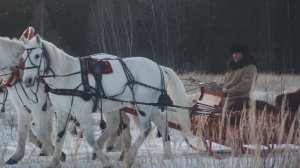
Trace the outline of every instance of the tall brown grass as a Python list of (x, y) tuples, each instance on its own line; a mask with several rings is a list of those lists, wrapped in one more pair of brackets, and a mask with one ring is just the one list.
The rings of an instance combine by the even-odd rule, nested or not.
[[(267, 112), (266, 109), (259, 111), (250, 108), (249, 110), (244, 109), (239, 112), (240, 114), (239, 124), (228, 123), (233, 116), (234, 112), (229, 112), (225, 116), (225, 123), (220, 120), (215, 126), (219, 128), (210, 128), (202, 127), (202, 129), (208, 129), (208, 131), (212, 132), (211, 139), (205, 139), (230, 147), (232, 155), (230, 156), (233, 158), (246, 158), (252, 163), (245, 165), (243, 161), (239, 162), (244, 167), (299, 167), (299, 146), (300, 141), (299, 132), (300, 134), (299, 121), (299, 110), (294, 116), (290, 114), (289, 110), (285, 110), (279, 107), (280, 112)], [(259, 92), (260, 97), (257, 98), (274, 105), (275, 96), (279, 94), (294, 91), (300, 88), (300, 75), (285, 75), (267, 74), (263, 73), (258, 75), (256, 83), (256, 92)], [(198, 85), (190, 85), (191, 78), (197, 81), (192, 83), (207, 83), (213, 81), (220, 83), (222, 82), (224, 75), (216, 75), (193, 73), (189, 73), (183, 74), (181, 76), (188, 90)], [(199, 96), (199, 90), (193, 90), (193, 93), (187, 93), (194, 96), (196, 91)], [(198, 136), (205, 136), (201, 130)], [(225, 164), (224, 167), (231, 167)], [(189, 98), (193, 99), (196, 97), (191, 97)], [(283, 102), (283, 107), (286, 102)]]
[[(200, 130), (197, 134), (198, 138), (194, 141), (190, 140), (197, 149), (196, 151), (192, 150), (181, 149), (179, 146), (183, 144), (182, 137), (175, 137), (171, 135), (171, 140), (176, 149), (175, 154), (175, 159), (168, 161), (161, 162), (161, 155), (157, 156), (158, 154), (144, 149), (140, 150), (138, 158), (135, 162), (134, 167), (205, 167), (209, 168), (214, 167), (299, 167), (300, 161), (300, 150), (297, 146), (300, 144), (299, 114), (295, 115), (294, 120), (288, 120), (289, 114), (284, 111), (273, 116), (265, 111), (257, 112), (261, 115), (255, 115), (254, 111), (248, 111), (244, 108), (241, 112), (238, 126), (217, 122), (217, 128), (205, 128), (205, 119), (199, 123)], [(259, 74), (256, 83), (256, 91), (263, 93), (262, 99), (274, 105), (274, 95), (295, 90), (300, 88), (300, 76), (294, 75)], [(213, 81), (219, 83), (223, 80), (224, 74), (217, 75), (194, 73), (180, 74), (187, 90), (192, 90), (187, 93), (189, 97), (190, 105), (193, 105), (192, 100), (197, 99), (200, 93), (198, 85), (191, 85), (189, 78), (194, 78), (197, 82), (201, 82), (205, 83)], [(71, 144), (67, 144), (70, 148), (68, 159), (71, 163), (69, 164), (64, 163), (61, 167), (79, 167), (89, 161), (79, 161), (85, 154), (79, 153), (79, 148), (82, 148), (81, 141), (77, 139)], [(203, 133), (203, 129), (208, 129), (211, 133), (216, 138), (215, 142), (227, 145), (229, 148), (228, 152), (222, 149), (217, 148), (213, 148), (215, 157), (208, 156), (203, 145), (202, 137), (204, 137)], [(1, 115), (0, 119), (10, 133), (11, 129), (16, 133), (16, 126), (14, 118), (8, 115)], [(7, 145), (2, 146), (0, 153), (0, 166), (4, 166), (4, 155), (7, 159)], [(38, 155), (34, 160), (30, 160), (34, 156), (30, 156), (28, 161), (22, 162), (22, 166), (28, 167), (32, 167), (32, 162), (36, 161), (35, 166), (40, 163)], [(151, 135), (145, 143), (154, 143), (155, 135)], [(94, 164), (88, 164), (92, 167), (97, 167), (102, 163), (94, 162)], [(228, 115), (224, 117), (228, 122), (232, 116)], [(223, 131), (225, 138), (220, 137), (220, 130)], [(118, 155), (114, 154), (112, 160), (117, 160)], [(216, 156), (226, 159), (217, 160)], [(290, 129), (285, 129), (286, 125), (290, 125)], [(87, 151), (86, 155), (92, 155)], [(46, 163), (41, 163), (44, 167)], [(158, 148), (157, 151), (163, 151)], [(98, 125), (95, 121), (95, 129), (97, 124)], [(47, 162), (51, 159), (48, 157)]]

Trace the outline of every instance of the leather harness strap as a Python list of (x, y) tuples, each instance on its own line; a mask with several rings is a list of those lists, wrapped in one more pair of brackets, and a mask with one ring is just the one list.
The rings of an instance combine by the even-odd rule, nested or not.
[[(104, 90), (102, 86), (102, 74), (101, 60), (94, 59), (90, 57), (81, 57), (83, 58), (79, 58), (81, 69), (80, 74), (81, 72), (82, 84), (80, 84), (80, 85), (74, 89), (51, 89), (47, 84), (44, 91), (59, 95), (68, 95), (81, 97), (83, 100), (88, 101), (92, 98), (93, 98), (94, 104), (92, 110), (92, 112), (96, 112), (97, 108), (101, 111), (101, 120), (102, 126), (100, 126), (103, 130), (106, 126), (104, 119), (103, 121), (102, 102), (102, 97), (106, 97)], [(88, 74), (92, 74), (95, 78), (96, 84), (95, 88), (91, 87), (89, 83), (88, 76)], [(108, 61), (107, 60), (106, 65), (105, 73), (111, 73), (112, 69)], [(82, 90), (78, 90), (79, 86), (81, 86), (82, 85), (84, 89)], [(99, 105), (99, 98), (101, 103), (100, 104), (100, 108)]]

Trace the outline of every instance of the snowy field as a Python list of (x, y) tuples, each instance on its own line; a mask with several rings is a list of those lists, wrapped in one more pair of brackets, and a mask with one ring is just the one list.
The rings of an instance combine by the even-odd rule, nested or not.
[[(267, 157), (262, 154), (251, 154), (232, 156), (230, 151), (231, 149), (217, 144), (213, 144), (213, 150), (223, 158), (221, 160), (207, 155), (200, 139), (195, 137), (189, 141), (200, 150), (195, 151), (188, 146), (181, 135), (181, 132), (171, 129), (170, 130), (172, 150), (173, 152), (172, 159), (168, 160), (162, 160), (162, 142), (161, 138), (156, 138), (156, 129), (154, 129), (139, 150), (138, 155), (133, 166), (133, 167), (150, 168), (166, 167), (169, 168), (180, 168), (184, 167), (195, 168), (236, 167), (293, 167), (293, 165), (298, 165), (299, 161), (298, 146), (286, 145), (279, 146), (280, 151), (289, 151), (287, 152), (275, 152), (270, 156)], [(12, 104), (8, 101), (6, 105), (6, 112), (0, 115), (0, 142), (1, 146), (0, 151), (0, 163), (2, 167), (9, 168), (21, 168), (28, 167), (32, 168), (45, 167), (50, 160), (49, 156), (43, 157), (39, 156), (40, 149), (29, 143), (26, 144), (26, 152), (24, 157), (17, 165), (4, 165), (5, 161), (15, 152), (17, 145), (18, 132), (16, 128), (17, 120), (16, 112)], [(100, 161), (92, 161), (92, 150), (86, 142), (84, 138), (79, 138), (73, 135), (68, 130), (63, 150), (67, 155), (67, 160), (61, 163), (61, 167), (102, 167)], [(117, 167), (122, 167), (122, 162), (118, 162), (119, 151), (107, 153), (111, 162)], [(99, 135), (101, 131), (98, 126), (100, 121), (100, 114), (94, 114), (94, 127), (95, 133)], [(131, 128), (133, 139), (133, 141), (139, 132), (133, 123), (131, 123)], [(190, 99), (195, 99), (199, 94), (194, 92), (189, 94)], [(257, 97), (264, 97), (266, 93), (256, 92)], [(250, 145), (249, 148), (256, 148)]]

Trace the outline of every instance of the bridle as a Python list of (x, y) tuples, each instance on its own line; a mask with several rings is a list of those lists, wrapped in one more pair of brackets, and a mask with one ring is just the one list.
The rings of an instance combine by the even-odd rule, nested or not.
[[(47, 52), (42, 44), (42, 47), (38, 47), (26, 48), (25, 51), (27, 55), (25, 58), (25, 60), (20, 60), (20, 68), (21, 66), (24, 70), (27, 69), (33, 69), (37, 68), (38, 70), (38, 75), (41, 77), (48, 73), (50, 69), (49, 67), (50, 63), (49, 54), (48, 56)], [(30, 56), (33, 50), (35, 50), (36, 49), (41, 49), (42, 51), (42, 53), (40, 55), (40, 59), (38, 65), (33, 62), (31, 57)], [(28, 61), (29, 61), (31, 65), (32, 66), (26, 67), (25, 66), (25, 62)], [(41, 66), (43, 62), (44, 64), (44, 69), (41, 69)]]

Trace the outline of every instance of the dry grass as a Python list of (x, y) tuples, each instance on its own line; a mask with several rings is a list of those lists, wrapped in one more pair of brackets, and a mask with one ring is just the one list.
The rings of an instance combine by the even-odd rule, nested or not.
[[(246, 111), (245, 108), (241, 113), (240, 123), (238, 127), (228, 124), (221, 124), (225, 122), (219, 122), (213, 128), (203, 127), (211, 132), (215, 132), (210, 137), (214, 141), (231, 147), (232, 158), (238, 156), (241, 152), (241, 145), (243, 144), (254, 149), (245, 148), (245, 154), (242, 156), (248, 158), (245, 160), (251, 161), (251, 164), (244, 165), (244, 162), (236, 163), (244, 166), (241, 167), (298, 167), (299, 163), (299, 150), (298, 146), (300, 142), (299, 132), (300, 134), (299, 121), (299, 111), (292, 119), (287, 111), (282, 110), (282, 113), (268, 113), (265, 111), (258, 111), (250, 110)], [(256, 83), (256, 94), (259, 99), (264, 100), (274, 105), (275, 96), (279, 94), (294, 91), (300, 88), (300, 76), (295, 75), (259, 74)], [(205, 83), (213, 81), (220, 83), (223, 79), (223, 75), (215, 75), (192, 73), (182, 74), (181, 76), (187, 88), (187, 90), (194, 86), (189, 86), (189, 80), (184, 80), (187, 79), (193, 78), (198, 82)], [(231, 117), (229, 113), (224, 119), (230, 120)], [(199, 136), (203, 136), (201, 131)], [(226, 167), (231, 167), (228, 165), (223, 165)]]
[[(263, 91), (268, 92), (272, 91), (280, 93), (286, 90), (291, 90), (298, 89), (300, 86), (300, 75), (294, 75), (290, 74), (286, 75), (279, 75), (273, 74), (259, 73), (257, 79), (256, 86), (256, 90), (260, 90)], [(189, 81), (184, 79), (194, 78), (195, 79), (199, 82), (203, 82), (204, 83), (214, 81), (218, 83), (222, 83), (224, 76), (224, 74), (212, 75), (212, 74), (192, 73), (187, 73), (183, 74), (180, 74), (181, 77), (186, 84)]]
[[(191, 140), (194, 145), (200, 148), (196, 151), (183, 149), (180, 148), (183, 144), (181, 135), (174, 133), (171, 136), (171, 140), (175, 149), (175, 159), (168, 161), (161, 162), (161, 155), (144, 149), (139, 151), (139, 156), (135, 162), (134, 167), (143, 167), (147, 168), (160, 167), (204, 167), (208, 168), (217, 167), (297, 167), (300, 163), (300, 149), (296, 146), (291, 146), (290, 144), (300, 145), (300, 130), (297, 122), (300, 116), (296, 115), (295, 120), (288, 124), (292, 127), (287, 131), (284, 127), (288, 116), (284, 113), (274, 116), (270, 115), (265, 112), (261, 112), (261, 116), (249, 115), (254, 113), (243, 110), (240, 121), (240, 126), (238, 127), (217, 123), (218, 127), (212, 128), (205, 128), (204, 123), (199, 124), (199, 127), (210, 130), (213, 136), (220, 137), (219, 131), (226, 132), (224, 144), (230, 145), (229, 153), (225, 152), (220, 154), (220, 151), (215, 151), (218, 156), (227, 158), (219, 160), (212, 157), (208, 156), (204, 149), (202, 140), (196, 137), (195, 141)], [(300, 88), (300, 76), (294, 75), (259, 74), (257, 79), (256, 90), (264, 94), (262, 98), (273, 104), (274, 96), (277, 94), (295, 90)], [(188, 85), (190, 76), (198, 82), (204, 83), (214, 81), (220, 83), (223, 79), (224, 75), (217, 75), (193, 73), (189, 73), (180, 75), (186, 85), (186, 90), (198, 87), (195, 85)], [(66, 144), (70, 146), (71, 155), (69, 158), (71, 164), (62, 164), (62, 167), (79, 167), (86, 163), (77, 159), (85, 156), (87, 160), (91, 159), (78, 152), (81, 147), (79, 140), (75, 140), (72, 144)], [(10, 114), (6, 115), (0, 115), (1, 125), (6, 125), (3, 128), (13, 129), (16, 133), (16, 116)], [(33, 167), (44, 161), (38, 161), (40, 157), (31, 156), (19, 167), (32, 167), (32, 157), (38, 162)], [(7, 156), (7, 145), (2, 144), (0, 151), (0, 167), (4, 164), (4, 156)], [(190, 102), (199, 96), (199, 89), (195, 89), (188, 93)], [(244, 140), (251, 144), (246, 149), (245, 154), (241, 154), (240, 148)], [(154, 143), (155, 135), (151, 134), (146, 143), (150, 144)], [(95, 162), (88, 166), (95, 167), (100, 166), (100, 162)], [(272, 145), (267, 146), (264, 144), (274, 144), (276, 150), (268, 150)], [(204, 136), (201, 130), (198, 134), (199, 137)], [(87, 149), (86, 155), (91, 156)], [(97, 119), (95, 119), (95, 125), (98, 125)], [(10, 142), (6, 140), (1, 140), (1, 142)], [(5, 133), (10, 135), (10, 130)], [(16, 140), (16, 137), (9, 139)], [(279, 144), (286, 144), (279, 147)], [(162, 151), (160, 148), (156, 151)], [(45, 165), (44, 162), (39, 165)], [(118, 157), (115, 153), (114, 157)], [(229, 116), (224, 117), (229, 119)]]

